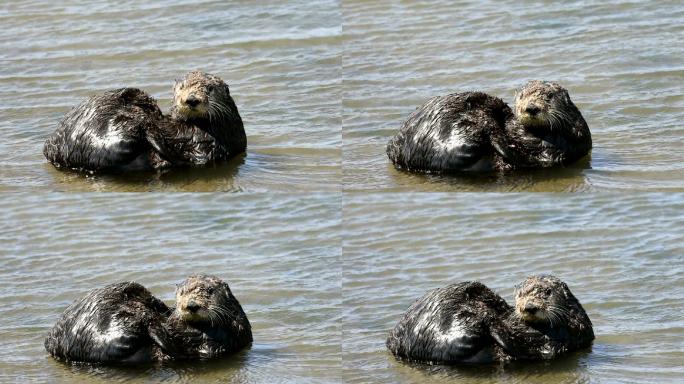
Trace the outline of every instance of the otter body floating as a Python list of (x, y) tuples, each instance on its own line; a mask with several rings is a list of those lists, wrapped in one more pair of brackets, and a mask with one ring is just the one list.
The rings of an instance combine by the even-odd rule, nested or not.
[(498, 295), (479, 282), (464, 282), (433, 290), (412, 304), (396, 326), (391, 331), (386, 342), (388, 349), (399, 358), (415, 361), (444, 364), (506, 362), (518, 360), (547, 360), (569, 352), (590, 346), (594, 338), (591, 322), (578, 300), (574, 297), (565, 283), (553, 276), (530, 276), (516, 289), (516, 305), (512, 308)]
[(175, 84), (173, 106), (170, 115), (163, 115), (154, 99), (143, 91), (133, 88), (126, 88), (107, 92), (90, 98), (66, 114), (56, 131), (46, 140), (43, 151), (46, 158), (57, 167), (92, 172), (116, 172), (140, 169), (157, 169), (190, 165), (203, 165), (217, 161), (225, 160), (245, 151), (246, 137), (242, 121), (227, 85), (218, 77), (193, 70)]
[(574, 163), (588, 154), (592, 146), (590, 131), (582, 115), (570, 99), (567, 91), (556, 83), (536, 81), (531, 81), (516, 93), (515, 113), (501, 99), (479, 92), (458, 93), (433, 98), (410, 115), (399, 131), (387, 144), (386, 151), (389, 158), (396, 167), (408, 170), (441, 173), (472, 171), (503, 170), (526, 168), (543, 168)]
[(71, 362), (106, 363), (141, 363), (164, 360), (179, 360), (213, 358), (240, 350), (252, 342), (251, 326), (243, 310), (226, 283), (213, 276), (193, 275), (178, 286), (176, 293), (176, 309), (170, 309), (141, 285), (133, 282), (118, 283), (94, 290), (68, 307), (45, 339), (45, 348), (56, 359)]

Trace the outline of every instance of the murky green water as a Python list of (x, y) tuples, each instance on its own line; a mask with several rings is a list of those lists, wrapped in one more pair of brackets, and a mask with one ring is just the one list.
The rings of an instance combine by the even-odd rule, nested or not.
[[(35, 197), (12, 194), (4, 196), (0, 204), (3, 219), (0, 223), (0, 304), (3, 316), (0, 325), (0, 382), (105, 382), (109, 381), (172, 382), (335, 382), (340, 380), (341, 292), (340, 238), (341, 204), (340, 194), (288, 196), (255, 195), (233, 196), (173, 194), (105, 195), (59, 194)], [(251, 348), (233, 357), (212, 362), (171, 364), (160, 367), (123, 368), (66, 366), (52, 359), (44, 350), (43, 341), (47, 332), (68, 305), (91, 289), (119, 281), (134, 280), (144, 285), (168, 304), (173, 304), (175, 285), (190, 274), (200, 272), (215, 274), (225, 280), (242, 305), (253, 327), (254, 342)]]
[[(684, 196), (665, 194), (604, 195), (512, 194), (351, 194), (345, 200), (343, 216), (343, 354), (344, 376), (348, 382), (546, 383), (604, 382), (609, 383), (676, 383), (683, 379), (684, 311)], [(523, 364), (506, 367), (465, 367), (413, 366), (397, 362), (386, 349), (384, 343), (387, 334), (410, 304), (429, 290), (459, 281), (480, 280), (512, 303), (514, 286), (528, 275), (549, 272), (562, 278), (582, 304), (593, 322), (596, 339), (590, 352), (581, 352), (549, 363)]]
[[(341, 16), (337, 1), (201, 1), (40, 1), (35, 1), (3, 2), (0, 6), (0, 96), (0, 153), (3, 163), (0, 173), (0, 190), (88, 191), (339, 191), (341, 173), (340, 50)], [(174, 80), (195, 68), (219, 75), (228, 83), (243, 119), (248, 138), (247, 157), (211, 169), (187, 170), (164, 175), (142, 174), (129, 176), (88, 178), (55, 170), (42, 156), (42, 145), (65, 112), (90, 95), (121, 86), (134, 86), (149, 91), (166, 111), (170, 105)]]
[[(343, 107), (344, 189), (350, 190), (433, 191), (483, 191), (684, 190), (684, 129), (683, 58), (684, 9), (678, 1), (659, 2), (614, 0), (610, 1), (387, 1), (346, 0), (342, 2), (344, 47), (343, 54)], [(514, 90), (530, 79), (556, 80), (567, 88), (590, 126), (594, 144), (590, 166), (585, 169), (569, 169), (559, 172), (528, 172), (507, 176), (461, 177), (422, 176), (395, 171), (384, 153), (386, 143), (412, 111), (433, 96), (469, 90), (479, 90), (496, 95), (513, 104)]]

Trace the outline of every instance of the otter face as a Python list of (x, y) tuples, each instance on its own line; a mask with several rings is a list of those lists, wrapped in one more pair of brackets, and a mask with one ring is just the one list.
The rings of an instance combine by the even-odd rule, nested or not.
[(552, 129), (557, 126), (560, 127), (563, 121), (568, 120), (564, 112), (568, 109), (566, 106), (571, 103), (568, 92), (557, 83), (532, 80), (516, 92), (515, 101), (515, 113), (519, 122), (525, 126), (530, 127), (548, 127)]
[(219, 77), (198, 71), (192, 71), (186, 75), (184, 79), (176, 81), (174, 88), (174, 102), (173, 109), (175, 117), (185, 120), (200, 118), (206, 118), (210, 119), (216, 114), (221, 114), (224, 107), (221, 101), (229, 97), (229, 92), (228, 87)]
[(515, 309), (516, 313), (521, 319), (527, 323), (549, 323), (552, 325), (556, 322), (560, 322), (565, 316), (567, 311), (564, 307), (567, 297), (566, 292), (568, 289), (564, 282), (553, 276), (544, 275), (542, 276), (530, 276), (518, 286), (516, 287), (515, 298)]
[(227, 303), (230, 299), (231, 293), (228, 285), (221, 280), (213, 276), (201, 275), (192, 275), (183, 282), (177, 285), (176, 294), (176, 311), (185, 322), (200, 322), (221, 323), (221, 318), (225, 315), (222, 310), (223, 308), (223, 303)]

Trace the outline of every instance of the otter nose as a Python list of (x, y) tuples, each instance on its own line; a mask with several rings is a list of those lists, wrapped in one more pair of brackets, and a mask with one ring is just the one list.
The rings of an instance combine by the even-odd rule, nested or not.
[(198, 105), (201, 101), (201, 100), (191, 95), (185, 101), (186, 104), (192, 107), (194, 107)]
[(536, 115), (541, 110), (538, 106), (531, 104), (533, 105), (528, 105), (524, 111), (531, 115)]
[(193, 301), (187, 302), (186, 309), (191, 312), (196, 312), (198, 309), (199, 311), (200, 306), (199, 304)]
[(534, 314), (539, 308), (535, 305), (530, 303), (528, 303), (524, 306), (523, 311), (530, 314)]

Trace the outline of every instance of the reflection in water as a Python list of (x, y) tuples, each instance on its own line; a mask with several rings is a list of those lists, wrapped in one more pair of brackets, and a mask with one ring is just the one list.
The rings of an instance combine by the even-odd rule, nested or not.
[(549, 376), (560, 378), (559, 383), (578, 383), (589, 382), (590, 378), (586, 367), (589, 351), (583, 351), (567, 355), (553, 361), (541, 362), (515, 362), (504, 366), (500, 365), (473, 365), (464, 364), (456, 366), (432, 365), (401, 362), (397, 361), (393, 363), (393, 368), (398, 371), (402, 382), (431, 381), (435, 380), (449, 382), (494, 382), (503, 381), (513, 383), (549, 383)]
[(589, 189), (590, 185), (584, 171), (591, 168), (590, 161), (590, 155), (577, 163), (567, 167), (547, 169), (527, 169), (505, 172), (466, 173), (450, 174), (428, 174), (398, 170), (392, 164), (388, 162), (388, 172), (398, 186), (407, 185), (421, 185), (421, 190), (437, 192), (453, 190), (455, 188), (466, 191), (515, 191), (519, 190), (534, 191), (547, 191), (552, 190), (568, 192), (581, 191)]
[[(219, 163), (203, 167), (190, 167), (164, 170), (159, 172), (153, 171), (143, 171), (113, 174), (85, 174), (68, 170), (50, 169), (49, 173), (54, 176), (54, 183), (63, 187), (67, 190), (81, 189), (77, 186), (86, 189), (93, 189), (99, 191), (123, 190), (130, 191), (142, 191), (159, 189), (168, 190), (190, 190), (241, 191), (240, 186), (236, 185), (235, 181), (240, 169), (245, 163), (246, 154), (241, 154), (224, 163)], [(198, 185), (204, 185), (204, 188), (198, 188)], [(48, 163), (45, 167), (52, 168)]]

